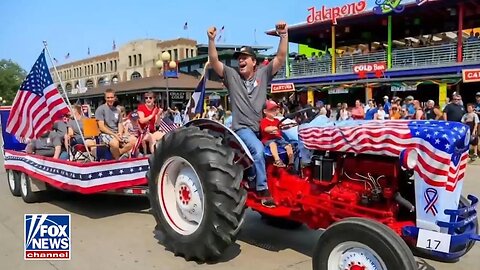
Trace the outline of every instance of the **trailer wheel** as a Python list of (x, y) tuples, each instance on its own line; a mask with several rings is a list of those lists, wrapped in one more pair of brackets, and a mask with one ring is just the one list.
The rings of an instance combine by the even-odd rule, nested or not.
[(32, 191), (31, 188), (31, 179), (28, 175), (24, 173), (20, 173), (20, 190), (21, 196), (24, 202), (29, 203), (33, 203), (37, 201), (38, 199), (38, 195), (37, 193)]
[(243, 169), (240, 165), (234, 164), (234, 152), (227, 147), (221, 144), (221, 140), (196, 127), (184, 127), (166, 134), (158, 144), (154, 154), (150, 158), (150, 169), (147, 173), (149, 188), (149, 197), (153, 213), (157, 223), (157, 227), (165, 237), (164, 245), (178, 256), (182, 256), (187, 260), (194, 260), (203, 262), (214, 260), (221, 256), (224, 250), (234, 242), (244, 217), (245, 211), (246, 191), (240, 186), (243, 174)]
[(419, 269), (411, 251), (404, 241), (394, 232), (388, 227), (375, 221), (359, 218), (349, 218), (338, 222), (329, 227), (321, 236), (314, 250), (313, 261), (313, 270), (341, 269), (373, 269), (384, 270), (391, 269), (414, 270)]
[(20, 173), (16, 171), (12, 170), (6, 170), (7, 175), (7, 179), (10, 191), (11, 192), (13, 196), (17, 197), (21, 195), (20, 186)]
[(300, 228), (303, 224), (303, 223), (291, 220), (284, 218), (276, 217), (261, 213), (261, 219), (267, 224), (274, 227), (281, 228), (279, 229), (294, 230)]

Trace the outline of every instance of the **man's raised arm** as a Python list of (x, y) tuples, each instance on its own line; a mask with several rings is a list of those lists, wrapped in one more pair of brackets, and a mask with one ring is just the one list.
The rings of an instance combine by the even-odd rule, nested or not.
[(288, 28), (286, 23), (282, 21), (276, 24), (276, 31), (280, 38), (280, 41), (276, 56), (273, 60), (272, 75), (276, 74), (281, 68), (285, 63), (287, 55), (288, 47)]
[(207, 32), (208, 38), (208, 49), (209, 61), (210, 65), (217, 74), (221, 77), (223, 77), (224, 68), (223, 63), (219, 60), (217, 51), (215, 43), (216, 32), (216, 28), (214, 27), (210, 27)]

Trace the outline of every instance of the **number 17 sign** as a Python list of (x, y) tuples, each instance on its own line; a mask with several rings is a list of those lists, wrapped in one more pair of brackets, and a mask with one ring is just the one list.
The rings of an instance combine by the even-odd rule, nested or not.
[(449, 253), (450, 249), (451, 235), (443, 233), (427, 230), (419, 229), (419, 232), (417, 240), (417, 247), (426, 249), (445, 253)]

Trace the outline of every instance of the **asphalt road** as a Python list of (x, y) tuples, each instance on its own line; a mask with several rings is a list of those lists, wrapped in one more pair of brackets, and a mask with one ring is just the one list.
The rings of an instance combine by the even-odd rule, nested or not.
[[(258, 214), (248, 211), (246, 221), (236, 244), (229, 248), (220, 262), (213, 264), (198, 264), (194, 262), (186, 262), (182, 257), (176, 257), (161, 245), (162, 237), (154, 233), (155, 220), (149, 212), (149, 204), (146, 198), (105, 195), (86, 196), (74, 195), (62, 200), (52, 200), (31, 204), (24, 203), (21, 198), (13, 197), (9, 192), (2, 160), (0, 162), (0, 269), (12, 270), (97, 269), (109, 270), (114, 269), (163, 269), (167, 270), (180, 269), (258, 269), (266, 270), (301, 269), (311, 269), (312, 250), (321, 232), (304, 229), (287, 231), (269, 227), (261, 221)], [(72, 259), (68, 261), (23, 261), (23, 215), (29, 213), (72, 213)], [(419, 259), (419, 269), (455, 270), (468, 269), (479, 269), (478, 262), (480, 255), (480, 243), (458, 262), (453, 264), (446, 264)], [(464, 192), (480, 195), (480, 164), (473, 164), (468, 167)]]

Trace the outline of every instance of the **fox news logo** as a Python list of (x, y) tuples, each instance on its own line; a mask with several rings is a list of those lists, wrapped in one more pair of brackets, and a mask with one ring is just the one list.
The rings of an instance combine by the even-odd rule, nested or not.
[(71, 256), (70, 219), (71, 220), (70, 214), (26, 214), (24, 220), (24, 260), (70, 260)]

